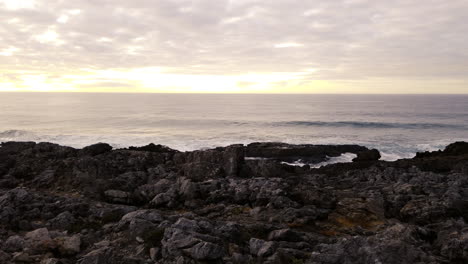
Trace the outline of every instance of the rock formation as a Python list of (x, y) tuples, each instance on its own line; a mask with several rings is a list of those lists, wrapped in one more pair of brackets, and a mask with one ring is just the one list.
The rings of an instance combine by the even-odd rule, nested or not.
[[(190, 152), (181, 152), (159, 145), (112, 150), (111, 146), (101, 143), (80, 150), (49, 143), (7, 142), (0, 146), (0, 263), (40, 263), (44, 264), (73, 263), (87, 264), (160, 263), (188, 264), (197, 263), (391, 263), (468, 263), (468, 143), (457, 142), (438, 152), (420, 153), (414, 158), (391, 162), (379, 161), (380, 152), (355, 145), (334, 146), (296, 145), (277, 143), (257, 143)], [(300, 159), (304, 162), (317, 163), (348, 152), (355, 153), (358, 157), (351, 163), (334, 164), (319, 168), (289, 166), (283, 163)]]

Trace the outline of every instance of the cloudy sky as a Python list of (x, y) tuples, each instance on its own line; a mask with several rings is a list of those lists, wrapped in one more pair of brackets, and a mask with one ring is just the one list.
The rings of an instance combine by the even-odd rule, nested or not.
[(0, 91), (162, 92), (349, 93), (468, 93), (468, 0), (215, 0), (0, 0)]

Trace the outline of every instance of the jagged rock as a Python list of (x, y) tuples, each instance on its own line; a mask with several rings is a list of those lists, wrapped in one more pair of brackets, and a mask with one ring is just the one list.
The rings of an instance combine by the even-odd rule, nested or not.
[(138, 147), (129, 147), (129, 150), (140, 151), (144, 151), (160, 153), (175, 153), (179, 151), (175, 150), (163, 145), (155, 145), (154, 143), (150, 143), (150, 144), (144, 146)]
[(48, 259), (44, 259), (39, 263), (42, 264), (58, 264), (61, 262), (58, 259), (54, 258), (46, 258)]
[[(153, 210), (138, 210), (124, 215), (117, 225), (117, 229), (122, 230), (128, 229), (129, 233), (132, 238), (141, 237), (146, 240), (154, 240), (157, 233), (162, 232), (158, 227), (158, 226), (164, 219), (157, 211)], [(159, 240), (163, 237), (161, 236)]]
[(452, 234), (450, 238), (443, 245), (441, 249), (441, 255), (445, 256), (450, 260), (454, 262), (458, 261), (467, 262), (468, 260), (468, 231), (465, 230), (463, 233)]
[(109, 247), (110, 245), (110, 241), (106, 240), (102, 240), (102, 241), (95, 243), (94, 242), (94, 246), (98, 248), (103, 247)]
[(461, 219), (457, 221), (447, 221), (441, 225), (441, 230), (433, 237), (437, 237), (435, 244), (440, 250), (440, 254), (448, 259), (454, 263), (458, 262), (462, 263), (468, 261), (468, 228), (465, 227), (465, 222)]
[(151, 248), (150, 249), (149, 253), (151, 260), (156, 261), (158, 259), (161, 252), (161, 249), (159, 248), (153, 248), (155, 247)]
[(2, 153), (7, 154), (11, 154), (20, 153), (25, 150), (33, 148), (37, 144), (34, 142), (15, 142), (11, 141), (13, 142), (2, 142), (0, 145), (1, 145)]
[(84, 155), (94, 156), (106, 153), (111, 151), (113, 147), (106, 143), (98, 143), (86, 147), (81, 150), (81, 153)]
[(238, 253), (233, 253), (231, 259), (234, 264), (252, 263), (253, 262), (253, 258), (249, 255), (245, 255)]
[(436, 157), (451, 156), (464, 155), (468, 154), (468, 143), (466, 142), (456, 142), (449, 145), (442, 151), (429, 152), (417, 153), (416, 158), (425, 158)]
[(406, 227), (401, 224), (396, 224), (375, 236), (369, 237), (357, 236), (349, 238), (343, 238), (337, 243), (325, 245), (323, 244), (319, 246), (319, 252), (314, 252), (309, 263), (390, 263), (388, 264), (396, 263), (437, 263), (436, 258), (427, 254), (421, 247), (426, 242), (421, 239), (417, 228), (411, 227)]
[(76, 222), (76, 220), (72, 213), (68, 212), (70, 211), (66, 211), (61, 213), (52, 219), (50, 219), (48, 223), (51, 228), (54, 229), (67, 230), (71, 228)]
[(199, 188), (198, 184), (195, 183), (188, 179), (180, 178), (178, 183), (180, 187), (179, 188), (179, 192), (182, 198), (182, 199), (189, 200), (197, 198), (199, 190)]
[(222, 258), (224, 256), (224, 252), (223, 248), (215, 244), (208, 242), (204, 242), (204, 241), (198, 243), (191, 247), (183, 250), (186, 253), (194, 259), (199, 260), (213, 260)]
[(224, 176), (224, 172), (221, 166), (215, 163), (201, 162), (193, 162), (191, 163), (187, 163), (182, 166), (183, 174), (186, 178), (188, 178), (196, 182), (203, 181), (212, 178), (218, 178)]
[(376, 149), (371, 149), (373, 150), (369, 150), (360, 152), (357, 153), (357, 157), (353, 159), (353, 162), (372, 161), (376, 161), (380, 159), (381, 157), (380, 152)]
[(468, 143), (466, 142), (456, 142), (447, 146), (444, 151), (447, 155), (454, 155), (452, 156), (459, 155), (463, 155), (468, 154)]
[(78, 261), (79, 264), (110, 264), (113, 262), (112, 261), (109, 257), (112, 252), (111, 248), (107, 247), (102, 247), (102, 248), (94, 250), (85, 255), (81, 258)]
[(34, 262), (34, 258), (31, 257), (28, 253), (24, 252), (17, 252), (13, 254), (12, 261), (16, 263), (30, 263)]
[(19, 236), (15, 235), (8, 238), (5, 242), (2, 249), (7, 252), (17, 252), (22, 250), (25, 246), (25, 242), (23, 238)]
[[(17, 261), (91, 264), (164, 263), (174, 264), (219, 263), (402, 263), (467, 263), (468, 179), (468, 162), (465, 143), (453, 143), (443, 151), (421, 154), (416, 158), (389, 162), (365, 155), (375, 151), (354, 145), (341, 146), (293, 145), (277, 143), (259, 143), (246, 146), (239, 145), (189, 152), (179, 152), (155, 145), (139, 148), (112, 150), (108, 147), (80, 150), (48, 143), (6, 143), (0, 149), (0, 263), (12, 263), (12, 257)], [(319, 168), (296, 168), (281, 162), (304, 158), (305, 163), (338, 156), (344, 152), (357, 153), (362, 162), (334, 164)]]
[(8, 263), (8, 262), (11, 258), (10, 254), (7, 253), (0, 249), (0, 263)]
[(284, 241), (295, 242), (302, 241), (301, 235), (298, 233), (290, 229), (283, 229), (279, 230), (276, 230), (271, 232), (268, 236), (268, 240), (280, 241)]
[(48, 250), (56, 247), (56, 246), (55, 242), (51, 239), (49, 232), (47, 228), (40, 228), (33, 231), (26, 233), (24, 237), (26, 241), (26, 245), (31, 248), (41, 251), (44, 250)]
[(62, 255), (74, 255), (79, 253), (80, 251), (81, 240), (80, 235), (73, 235), (75, 236), (67, 237), (61, 237), (55, 238), (56, 244), (57, 242), (58, 249)]
[(344, 153), (359, 153), (368, 150), (367, 148), (355, 145), (309, 145), (307, 144), (295, 145), (283, 143), (266, 142), (262, 143), (252, 143), (246, 146), (246, 157), (258, 157), (278, 159), (279, 160), (289, 162), (294, 162), (300, 159), (307, 162), (314, 162), (318, 163), (327, 160), (327, 157), (334, 157), (339, 156)]
[(268, 242), (260, 239), (252, 238), (251, 238), (249, 242), (250, 252), (251, 254), (256, 256), (259, 257), (267, 257), (273, 254), (276, 247), (276, 246), (275, 242), (270, 241)]
[(231, 145), (226, 148), (223, 155), (224, 165), (223, 163), (224, 170), (227, 176), (230, 177), (234, 177), (238, 176), (241, 171), (242, 166), (244, 162), (245, 152), (245, 148), (241, 145)]
[(400, 210), (400, 214), (405, 220), (410, 221), (416, 222), (421, 224), (434, 222), (436, 220), (444, 217), (447, 213), (447, 206), (441, 201), (433, 201), (424, 199), (424, 200), (415, 199), (410, 201)]
[(118, 190), (108, 190), (103, 193), (109, 202), (118, 203), (128, 203), (130, 198), (130, 193)]
[[(224, 256), (225, 252), (221, 244), (221, 239), (210, 235), (205, 234), (207, 229), (205, 228), (212, 228), (210, 224), (202, 222), (198, 223), (195, 221), (184, 218), (181, 218), (169, 228), (166, 228), (162, 242), (162, 251), (163, 257), (174, 257), (183, 254), (187, 255), (197, 260), (212, 260), (221, 258)], [(205, 225), (207, 227), (201, 227)]]
[(199, 225), (196, 221), (184, 218), (181, 218), (177, 220), (177, 222), (171, 227), (176, 228), (185, 231), (201, 232), (201, 229)]
[(165, 193), (162, 193), (155, 196), (150, 203), (153, 206), (157, 208), (162, 206), (167, 205), (171, 202), (175, 201), (177, 196), (177, 194), (175, 190), (173, 189), (171, 189)]

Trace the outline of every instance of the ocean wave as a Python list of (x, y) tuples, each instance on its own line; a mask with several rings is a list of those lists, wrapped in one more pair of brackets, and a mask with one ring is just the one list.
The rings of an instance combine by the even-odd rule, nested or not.
[(364, 128), (377, 128), (386, 129), (390, 128), (409, 129), (432, 129), (436, 128), (459, 129), (465, 129), (468, 127), (465, 125), (448, 124), (438, 123), (403, 123), (381, 122), (370, 122), (348, 121), (325, 122), (323, 121), (284, 121), (280, 122), (273, 122), (272, 124), (275, 126), (299, 126), (322, 127), (341, 127)]
[(317, 136), (311, 137), (307, 136), (275, 135), (256, 135), (241, 132), (212, 135), (207, 136), (174, 134), (170, 135), (163, 135), (156, 133), (136, 133), (132, 134), (120, 133), (105, 134), (99, 133), (94, 134), (76, 133), (51, 133), (44, 131), (35, 131), (15, 129), (11, 130), (0, 131), (0, 142), (18, 141), (50, 142), (77, 148), (82, 148), (98, 142), (107, 142), (115, 148), (125, 148), (131, 146), (143, 146), (150, 143), (161, 144), (182, 151), (188, 151), (227, 146), (233, 144), (248, 144), (252, 142), (268, 141), (283, 142), (291, 144), (316, 144), (329, 145), (356, 144), (377, 149), (381, 152), (382, 160), (392, 161), (404, 158), (411, 158), (415, 156), (416, 152), (427, 151), (433, 151), (442, 149), (449, 144), (456, 141), (468, 141), (467, 137), (453, 137), (441, 139), (425, 140), (411, 140), (392, 137), (379, 139), (369, 138), (363, 135), (350, 137), (335, 135), (333, 137), (321, 136)]
[(353, 153), (343, 153), (342, 155), (335, 157), (329, 157), (326, 161), (318, 163), (306, 163), (301, 160), (298, 160), (294, 162), (280, 162), (283, 164), (287, 164), (285, 165), (304, 167), (302, 166), (308, 165), (312, 168), (320, 168), (331, 164), (344, 163), (348, 163), (352, 162), (353, 159), (357, 157), (357, 155)]
[(0, 132), (0, 138), (18, 138), (34, 136), (34, 133), (28, 132), (30, 131), (20, 130), (5, 130), (7, 131)]

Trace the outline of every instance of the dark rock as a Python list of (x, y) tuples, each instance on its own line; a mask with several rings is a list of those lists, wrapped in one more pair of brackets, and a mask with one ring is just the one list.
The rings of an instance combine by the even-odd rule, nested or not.
[(1, 144), (0, 153), (5, 154), (16, 154), (28, 149), (32, 149), (36, 144), (35, 142), (2, 142)]
[(249, 242), (250, 252), (253, 255), (259, 257), (266, 257), (271, 255), (274, 253), (276, 246), (275, 242), (268, 242), (260, 239), (252, 238), (251, 238)]
[(449, 145), (442, 151), (429, 152), (425, 152), (417, 153), (416, 158), (428, 158), (435, 157), (454, 156), (467, 155), (468, 153), (468, 142), (456, 142)]
[(357, 157), (353, 159), (353, 162), (372, 161), (376, 161), (380, 159), (381, 157), (380, 152), (376, 149), (371, 149), (373, 150), (369, 150), (360, 152), (357, 153)]
[(102, 247), (104, 248), (97, 249), (90, 252), (82, 257), (78, 262), (80, 264), (108, 264), (113, 263), (110, 257), (109, 257), (112, 253), (112, 252), (111, 248), (106, 247)]
[[(276, 143), (257, 143), (246, 146), (238, 145), (188, 152), (178, 152), (160, 145), (114, 150), (108, 144), (98, 144), (79, 150), (50, 143), (13, 142), (1, 144), (0, 150), (0, 263), (80, 263), (84, 264), (165, 263), (173, 264), (220, 263), (467, 263), (468, 179), (467, 143), (457, 142), (440, 151), (420, 154), (415, 158), (392, 162), (380, 161), (378, 151), (354, 145), (337, 146), (295, 145)], [(357, 162), (329, 165), (321, 168), (295, 167), (282, 163), (296, 161), (315, 162), (340, 155), (345, 152), (357, 153)]]
[(0, 249), (0, 263), (10, 263), (8, 262), (11, 258), (11, 255), (7, 253)]
[(104, 192), (104, 194), (107, 200), (112, 203), (121, 203), (125, 204), (130, 202), (130, 193), (118, 190), (108, 190)]
[(85, 155), (94, 156), (106, 153), (111, 151), (113, 147), (106, 143), (96, 143), (98, 144), (91, 145), (84, 148), (80, 151), (82, 155)]
[(289, 162), (293, 162), (300, 159), (307, 162), (314, 163), (325, 161), (329, 157), (334, 157), (339, 156), (344, 153), (359, 153), (368, 150), (367, 148), (356, 145), (311, 145), (305, 144), (299, 145), (295, 145), (283, 143), (252, 143), (246, 146), (246, 157), (256, 157), (271, 158)]
[(41, 264), (59, 264), (60, 262), (60, 260), (55, 258), (45, 258), (47, 259), (43, 259), (40, 263)]
[(34, 258), (27, 253), (25, 252), (17, 252), (13, 254), (12, 261), (16, 263), (32, 263), (34, 262)]
[(57, 244), (58, 249), (61, 254), (64, 255), (75, 255), (79, 253), (81, 244), (81, 239), (80, 235), (73, 235), (75, 236), (67, 237), (59, 237), (54, 239)]
[(204, 241), (198, 243), (192, 247), (182, 250), (186, 253), (191, 257), (196, 260), (213, 260), (222, 258), (224, 255), (224, 249), (218, 245), (208, 242), (204, 242)]
[(61, 213), (52, 219), (49, 220), (49, 226), (53, 229), (68, 230), (72, 228), (73, 226), (77, 221), (73, 215), (73, 214), (68, 211), (66, 211)]
[(157, 211), (153, 210), (136, 210), (138, 211), (131, 212), (125, 215), (121, 219), (118, 224), (117, 229), (122, 230), (128, 229), (131, 238), (135, 238), (138, 236), (144, 238), (142, 239), (148, 238), (157, 239), (154, 237), (159, 232), (158, 225), (165, 219)]
[(25, 246), (25, 242), (23, 238), (19, 236), (15, 235), (8, 238), (5, 242), (2, 248), (4, 251), (12, 253), (13, 252), (15, 252), (22, 251)]
[(280, 241), (286, 241), (293, 242), (302, 241), (301, 235), (294, 231), (290, 229), (283, 229), (279, 230), (276, 230), (271, 232), (268, 237), (269, 240)]
[(231, 145), (225, 149), (223, 156), (224, 164), (223, 163), (224, 170), (227, 176), (230, 177), (234, 177), (239, 176), (242, 166), (244, 162), (245, 152), (245, 148), (241, 145)]
[(464, 155), (468, 154), (468, 143), (466, 142), (456, 142), (447, 146), (443, 152), (447, 155), (451, 155), (453, 156), (460, 155)]
[(143, 151), (159, 153), (176, 153), (179, 151), (175, 150), (174, 150), (166, 146), (160, 145), (156, 145), (153, 143), (147, 144), (149, 145), (138, 147), (129, 147), (129, 150), (138, 151)]
[(24, 237), (28, 246), (29, 247), (40, 250), (47, 250), (53, 248), (55, 248), (55, 243), (51, 238), (49, 234), (49, 232), (47, 228), (40, 228), (33, 231), (26, 233)]

